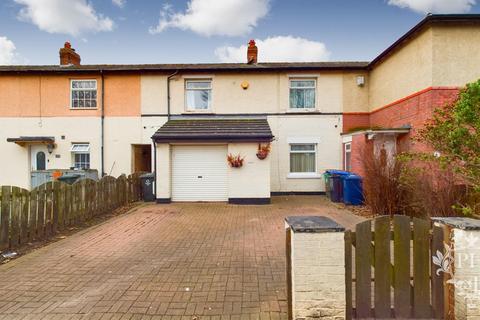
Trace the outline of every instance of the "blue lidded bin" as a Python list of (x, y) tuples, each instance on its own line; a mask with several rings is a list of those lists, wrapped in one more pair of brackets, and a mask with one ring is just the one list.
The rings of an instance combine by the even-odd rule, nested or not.
[(359, 175), (352, 174), (351, 175), (345, 176), (343, 180), (343, 200), (345, 204), (352, 205), (359, 205), (363, 204), (363, 196), (362, 179)]
[(344, 183), (343, 182), (344, 178), (351, 174), (350, 172), (339, 170), (326, 170), (325, 174), (327, 178), (326, 181), (327, 185), (326, 188), (329, 197), (332, 202), (343, 202), (343, 187)]

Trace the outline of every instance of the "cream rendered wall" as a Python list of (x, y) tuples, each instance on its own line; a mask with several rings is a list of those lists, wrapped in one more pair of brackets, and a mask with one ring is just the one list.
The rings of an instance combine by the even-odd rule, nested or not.
[(369, 99), (370, 111), (377, 109), (397, 100), (416, 92), (432, 86), (433, 66), (433, 33), (431, 27), (410, 41), (404, 46), (396, 50), (390, 55), (376, 65), (370, 73), (369, 82)]
[(244, 164), (242, 168), (235, 168), (229, 167), (228, 172), (228, 194), (229, 198), (270, 198), (270, 156), (263, 160), (259, 160), (256, 156), (258, 145), (257, 143), (232, 143), (228, 145), (228, 153), (235, 155), (239, 154), (245, 157)]
[[(98, 169), (100, 175), (100, 119), (97, 117), (86, 117), (80, 118), (66, 117), (44, 118), (33, 117), (23, 118), (0, 118), (0, 155), (0, 167), (2, 170), (0, 173), (0, 185), (12, 185), (30, 189), (30, 155), (29, 148), (20, 146), (14, 143), (5, 142), (8, 137), (31, 136), (53, 136), (57, 145), (52, 154), (47, 154), (47, 168), (56, 169), (68, 169), (73, 165), (72, 156), (70, 150), (72, 143), (79, 142), (86, 142), (90, 143), (91, 165), (91, 169)], [(62, 135), (66, 136), (64, 140), (60, 139)], [(57, 154), (61, 158), (56, 158)]]
[[(47, 154), (48, 169), (69, 169), (73, 164), (70, 148), (72, 143), (86, 142), (90, 144), (90, 153), (91, 169), (97, 169), (101, 176), (101, 120), (97, 117), (58, 117), (36, 118), (0, 118), (0, 154), (9, 155), (0, 159), (0, 168), (9, 168), (0, 172), (0, 185), (16, 185), (26, 188), (30, 188), (30, 157), (29, 148), (6, 142), (6, 138), (24, 136), (54, 136), (57, 145), (52, 154)], [(156, 130), (166, 121), (166, 117), (155, 118), (125, 117), (105, 117), (105, 128), (104, 169), (106, 173), (116, 177), (122, 174), (130, 174), (132, 170), (132, 144), (152, 144), (151, 137)], [(63, 134), (66, 140), (60, 139)], [(56, 158), (57, 154), (61, 158)]]
[(141, 115), (150, 114), (167, 114), (167, 76), (163, 75), (141, 75)]
[(328, 73), (320, 76), (316, 78), (317, 84), (317, 109), (322, 112), (328, 113), (343, 112), (343, 74), (332, 74)]
[[(328, 72), (304, 73), (243, 73), (227, 74), (223, 73), (211, 74), (183, 74), (173, 77), (171, 81), (171, 114), (186, 114), (185, 99), (185, 79), (212, 79), (212, 109), (209, 113), (225, 114), (252, 113), (281, 113), (289, 111), (289, 79), (300, 77), (317, 79), (317, 106), (316, 111), (328, 113), (335, 112), (342, 112), (344, 96), (350, 94), (343, 91), (344, 76), (342, 72)], [(147, 75), (141, 77), (142, 86), (141, 93), (141, 104), (142, 114), (165, 114), (167, 110), (166, 101), (167, 97), (166, 90), (166, 75)], [(245, 90), (240, 86), (243, 81), (247, 81), (250, 86)], [(350, 93), (356, 95), (363, 90), (355, 88)]]
[[(276, 140), (272, 143), (271, 162), (271, 192), (308, 191), (325, 191), (324, 181), (321, 174), (327, 169), (340, 169), (342, 164), (341, 149), (342, 144), (340, 135), (342, 126), (342, 120), (341, 115), (312, 115), (308, 117), (302, 116), (269, 116), (268, 121)], [(316, 176), (311, 178), (295, 178), (289, 177), (290, 165), (289, 141), (294, 140), (298, 142), (304, 141), (306, 143), (313, 142), (317, 142), (317, 161)]]
[(463, 86), (467, 83), (475, 81), (480, 78), (480, 60), (478, 57), (480, 50), (480, 25), (474, 25), (448, 26), (433, 26), (433, 86)]
[[(369, 86), (370, 81), (368, 73), (359, 71), (360, 72), (352, 72), (343, 74), (343, 81), (342, 85), (343, 91), (343, 112), (369, 112)], [(356, 81), (357, 76), (363, 76), (365, 80), (364, 86), (358, 86)]]
[[(105, 146), (104, 150), (105, 154), (105, 172), (107, 175), (118, 176), (122, 174), (130, 174), (132, 171), (132, 144), (139, 144), (143, 143), (142, 139), (143, 131), (140, 117), (105, 117)], [(100, 135), (100, 131), (98, 131), (97, 135)]]
[(157, 169), (156, 174), (156, 199), (171, 199), (171, 147), (168, 143), (161, 143), (156, 145), (156, 161), (157, 161), (156, 165)]

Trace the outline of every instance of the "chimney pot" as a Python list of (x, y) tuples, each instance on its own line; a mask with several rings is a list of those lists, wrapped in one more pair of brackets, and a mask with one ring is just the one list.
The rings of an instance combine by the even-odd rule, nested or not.
[(63, 66), (76, 65), (76, 66), (80, 65), (80, 63), (81, 59), (79, 54), (74, 51), (76, 50), (72, 48), (70, 42), (68, 42), (68, 41), (64, 43), (64, 47), (60, 49), (59, 53), (60, 57), (60, 65)]
[(247, 63), (250, 64), (257, 64), (258, 58), (258, 49), (254, 40), (253, 39), (249, 41), (247, 52)]

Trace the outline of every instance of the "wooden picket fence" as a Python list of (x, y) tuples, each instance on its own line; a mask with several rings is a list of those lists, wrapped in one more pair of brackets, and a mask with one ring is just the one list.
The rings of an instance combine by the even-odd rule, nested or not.
[(45, 240), (55, 235), (58, 230), (74, 226), (93, 217), (108, 213), (118, 208), (141, 199), (141, 186), (139, 174), (133, 174), (127, 177), (123, 175), (117, 178), (106, 176), (98, 181), (87, 179), (81, 180), (71, 185), (57, 181), (49, 182), (37, 187), (30, 191), (14, 186), (2, 186), (0, 197), (0, 250), (13, 249), (23, 244), (39, 240)]
[(449, 295), (445, 285), (446, 275), (436, 275), (437, 266), (433, 265), (432, 258), (438, 250), (443, 252), (444, 240), (448, 242), (447, 232), (443, 227), (431, 226), (431, 221), (403, 216), (382, 216), (373, 220), (373, 229), (371, 220), (357, 224), (355, 230), (346, 233), (346, 281), (347, 303), (347, 319), (355, 318), (359, 319), (374, 318), (402, 318), (443, 319), (449, 312), (449, 305), (445, 302)]

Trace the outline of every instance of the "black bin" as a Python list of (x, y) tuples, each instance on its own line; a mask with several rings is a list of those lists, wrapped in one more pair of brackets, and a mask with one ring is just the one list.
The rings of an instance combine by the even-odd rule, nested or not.
[(150, 202), (155, 201), (155, 197), (153, 187), (155, 177), (154, 173), (147, 173), (140, 176), (141, 181), (142, 185), (142, 190), (143, 200), (147, 202)]

